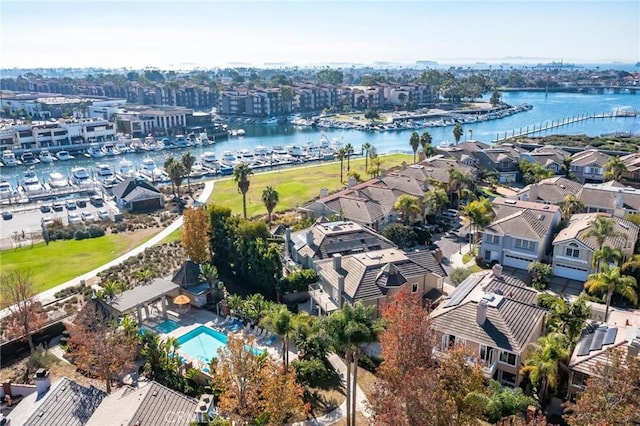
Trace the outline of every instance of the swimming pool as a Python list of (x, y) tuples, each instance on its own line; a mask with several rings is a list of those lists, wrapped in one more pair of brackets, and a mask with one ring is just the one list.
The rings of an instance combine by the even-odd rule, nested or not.
[(170, 320), (167, 320), (163, 322), (154, 327), (154, 331), (155, 330), (160, 333), (167, 334), (181, 327), (182, 326), (178, 323), (174, 321)]
[(177, 338), (177, 340), (180, 345), (180, 351), (194, 359), (201, 360), (205, 360), (209, 363), (211, 359), (216, 357), (218, 349), (225, 347), (227, 342), (227, 336), (222, 333), (202, 325)]

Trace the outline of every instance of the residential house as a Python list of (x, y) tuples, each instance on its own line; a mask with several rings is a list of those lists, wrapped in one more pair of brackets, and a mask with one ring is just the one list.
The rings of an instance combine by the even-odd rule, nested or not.
[(584, 203), (587, 213), (596, 212), (607, 213), (619, 217), (624, 217), (627, 213), (640, 213), (640, 189), (625, 186), (618, 182), (613, 181), (597, 184), (585, 184), (581, 191), (578, 192), (577, 197)]
[(524, 201), (529, 201), (538, 203), (559, 205), (563, 202), (566, 195), (577, 195), (579, 191), (584, 187), (579, 183), (566, 178), (562, 176), (555, 176), (543, 180), (537, 183), (531, 184), (522, 189), (515, 195), (508, 198), (518, 199)]
[(538, 147), (531, 151), (520, 153), (519, 159), (530, 162), (534, 162), (542, 166), (546, 169), (551, 170), (556, 174), (562, 173), (563, 162), (565, 158), (570, 157), (570, 153), (559, 147), (550, 145), (548, 146)]
[(319, 222), (310, 228), (284, 237), (287, 253), (293, 261), (305, 268), (315, 269), (315, 262), (321, 260), (330, 258), (336, 254), (344, 256), (351, 254), (361, 253), (383, 249), (395, 248), (395, 244), (368, 228), (352, 221), (339, 221), (335, 222)]
[(479, 168), (494, 171), (498, 176), (499, 183), (511, 183), (516, 182), (520, 173), (518, 166), (518, 162), (522, 149), (511, 144), (501, 144), (501, 145), (477, 151), (476, 153), (477, 163)]
[(634, 186), (638, 186), (640, 183), (640, 153), (633, 153), (623, 156), (621, 156), (620, 159), (626, 168), (622, 175), (623, 180), (627, 181)]
[(132, 178), (128, 178), (116, 185), (112, 190), (117, 205), (121, 208), (132, 212), (147, 211), (162, 208), (164, 205), (164, 198), (161, 192), (153, 186), (143, 181)]
[(135, 426), (168, 424), (182, 426), (188, 426), (197, 420), (196, 411), (210, 412), (214, 418), (215, 409), (212, 403), (212, 397), (206, 405), (206, 409), (200, 410), (199, 401), (152, 381), (137, 388), (126, 386), (117, 390), (104, 399), (87, 424), (87, 426), (103, 426), (108, 425)]
[(483, 234), (479, 254), (487, 263), (496, 261), (500, 264), (526, 270), (531, 262), (542, 260), (549, 248), (556, 228), (562, 219), (559, 206), (518, 200), (497, 198), (493, 202), (493, 207), (495, 214), (495, 220), (483, 229)]
[(189, 297), (191, 306), (201, 307), (206, 304), (214, 301), (214, 293), (211, 289), (208, 282), (201, 278), (201, 270), (199, 265), (188, 258), (174, 275), (171, 281), (179, 286), (180, 286), (180, 293)]
[(598, 245), (594, 237), (586, 237), (593, 221), (598, 215), (602, 215), (613, 218), (615, 222), (614, 230), (625, 235), (627, 237), (609, 237), (605, 239), (604, 246), (616, 248), (621, 250), (625, 259), (633, 255), (635, 244), (638, 238), (639, 227), (630, 221), (603, 213), (574, 214), (570, 219), (567, 227), (560, 231), (553, 241), (553, 257), (552, 261), (553, 273), (556, 276), (582, 281), (586, 281), (588, 275), (595, 272), (595, 268), (593, 264), (593, 255), (598, 249)]
[(455, 160), (460, 163), (473, 167), (477, 166), (477, 154), (479, 151), (489, 149), (490, 145), (477, 141), (467, 141), (454, 145), (451, 144), (447, 145), (440, 144), (436, 149), (437, 154), (443, 155), (443, 158), (450, 158)]
[(584, 183), (597, 183), (605, 181), (604, 174), (605, 165), (606, 165), (612, 157), (595, 149), (588, 149), (590, 150), (581, 151), (572, 155), (571, 167), (571, 171), (576, 177), (579, 182)]
[(318, 283), (310, 287), (312, 309), (317, 310), (319, 314), (329, 314), (339, 309), (346, 303), (353, 305), (358, 300), (366, 306), (375, 306), (377, 316), (381, 315), (385, 299), (407, 287), (414, 294), (424, 296), (433, 289), (441, 290), (446, 273), (430, 251), (405, 252), (395, 247), (343, 256), (337, 252), (331, 258), (315, 261), (316, 269), (320, 278)]
[(589, 323), (585, 327), (568, 363), (569, 373), (568, 394), (570, 400), (574, 400), (577, 394), (584, 391), (587, 379), (596, 373), (595, 368), (597, 364), (603, 367), (611, 364), (611, 355), (614, 350), (619, 350), (626, 361), (635, 358), (636, 362), (640, 349), (640, 335), (636, 327), (628, 326), (613, 326), (609, 324)]
[(430, 314), (432, 325), (440, 337), (440, 341), (433, 352), (439, 357), (456, 344), (462, 344), (475, 355), (473, 360), (481, 364), (485, 377), (494, 379), (506, 386), (514, 387), (519, 385), (522, 379), (520, 371), (532, 343), (544, 334), (546, 311), (535, 305), (537, 292), (525, 284), (520, 278), (504, 273), (501, 265), (495, 265), (492, 271), (472, 274), (464, 281)]

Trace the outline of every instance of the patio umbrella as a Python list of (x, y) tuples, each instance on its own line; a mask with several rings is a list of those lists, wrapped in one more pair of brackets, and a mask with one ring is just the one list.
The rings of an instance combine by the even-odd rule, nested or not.
[(173, 303), (177, 305), (185, 305), (190, 303), (190, 299), (188, 296), (184, 295), (179, 295), (173, 299)]

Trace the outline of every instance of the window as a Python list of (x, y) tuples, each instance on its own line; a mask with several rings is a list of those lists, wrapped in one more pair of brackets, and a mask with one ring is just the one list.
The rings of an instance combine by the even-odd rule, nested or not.
[(418, 289), (418, 283), (412, 283), (412, 293), (417, 293)]
[(486, 234), (485, 235), (485, 241), (490, 244), (499, 244), (500, 240), (500, 237), (496, 235)]
[(582, 373), (577, 372), (573, 372), (571, 383), (576, 386), (584, 387), (586, 383), (586, 380), (588, 376)]
[(512, 353), (506, 351), (502, 351), (500, 354), (500, 361), (503, 363), (514, 366), (516, 365), (516, 355)]
[(487, 362), (487, 363), (491, 363), (493, 360), (493, 353), (494, 349), (486, 346), (484, 345), (480, 345), (479, 355), (481, 359)]
[(503, 371), (501, 375), (501, 381), (503, 385), (514, 386), (515, 386), (516, 382), (516, 375), (511, 373), (505, 372)]
[(568, 257), (580, 258), (580, 253), (579, 249), (575, 248), (568, 247), (566, 250), (565, 255)]
[(529, 251), (534, 251), (535, 249), (535, 245), (536, 245), (535, 241), (526, 240), (520, 239), (515, 239), (515, 247), (518, 248)]

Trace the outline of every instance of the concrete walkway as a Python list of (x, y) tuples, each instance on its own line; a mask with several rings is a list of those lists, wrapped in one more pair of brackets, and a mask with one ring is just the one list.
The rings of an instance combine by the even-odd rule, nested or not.
[[(328, 426), (333, 424), (346, 417), (346, 404), (347, 406), (346, 397), (342, 404), (334, 410), (320, 417), (306, 421), (294, 423), (293, 426)], [(369, 419), (371, 417), (368, 400), (359, 386), (356, 387), (356, 410)], [(346, 365), (339, 356), (335, 354), (331, 354), (328, 359), (336, 371), (341, 376), (345, 389), (346, 387)]]
[[(72, 279), (55, 287), (38, 294), (35, 298), (44, 304), (55, 301), (54, 294), (63, 289), (70, 287), (79, 285), (83, 279), (86, 281), (94, 277), (99, 273), (111, 267), (119, 264), (131, 257), (143, 252), (144, 250), (157, 244), (174, 231), (182, 226), (184, 217), (180, 217), (148, 241), (130, 251), (111, 261), (93, 270)], [(198, 197), (196, 201), (203, 203), (207, 201), (213, 191), (214, 185), (214, 181), (207, 181), (202, 192)], [(0, 312), (0, 319), (10, 314), (9, 309), (5, 309)]]

